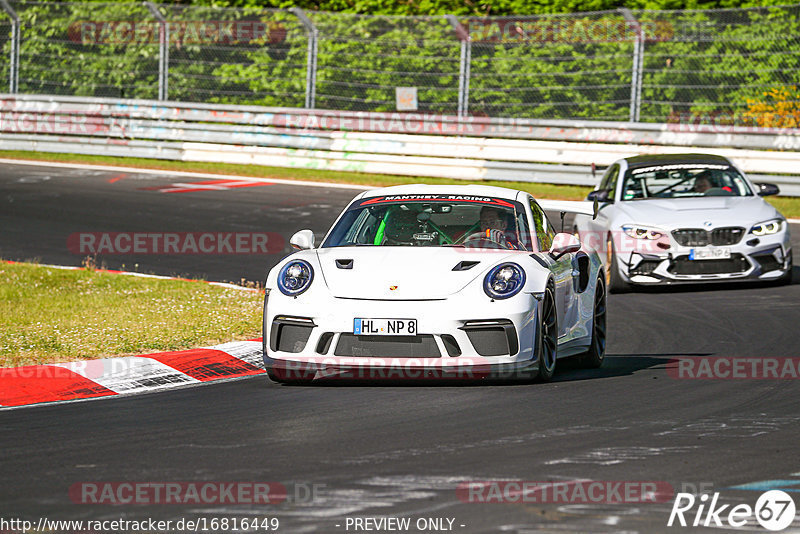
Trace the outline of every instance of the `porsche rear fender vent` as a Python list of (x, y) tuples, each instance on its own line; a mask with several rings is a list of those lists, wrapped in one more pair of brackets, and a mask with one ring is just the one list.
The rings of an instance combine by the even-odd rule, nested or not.
[(352, 259), (336, 259), (335, 261), (337, 268), (342, 269), (351, 269), (353, 268), (354, 260)]
[(578, 293), (585, 291), (589, 283), (590, 273), (590, 260), (588, 255), (582, 252), (579, 252), (573, 261), (574, 268), (578, 270), (579, 274), (577, 278), (573, 278), (575, 285), (575, 291)]

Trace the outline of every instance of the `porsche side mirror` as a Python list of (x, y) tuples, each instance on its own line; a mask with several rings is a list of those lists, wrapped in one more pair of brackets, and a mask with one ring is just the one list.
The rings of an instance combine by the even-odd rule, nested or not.
[(580, 240), (574, 234), (564, 233), (557, 233), (555, 236), (549, 252), (556, 260), (568, 253), (573, 253), (579, 251), (581, 247)]
[(776, 195), (780, 193), (780, 189), (777, 185), (770, 183), (756, 183), (757, 193), (760, 196), (767, 196)]
[(296, 250), (305, 250), (314, 248), (315, 236), (311, 230), (305, 229), (306, 230), (301, 230), (296, 233), (291, 237), (290, 242), (291, 246)]

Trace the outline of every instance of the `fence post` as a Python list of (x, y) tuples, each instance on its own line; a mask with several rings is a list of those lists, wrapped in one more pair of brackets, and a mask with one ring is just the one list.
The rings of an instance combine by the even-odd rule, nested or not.
[(20, 20), (17, 14), (6, 0), (0, 0), (0, 4), (12, 20), (11, 48), (10, 59), (9, 93), (14, 94), (18, 93), (19, 67), (20, 43), (20, 37), (21, 29)]
[(629, 8), (618, 8), (628, 23), (630, 23), (635, 32), (635, 39), (633, 53), (632, 78), (631, 83), (630, 111), (629, 118), (630, 122), (639, 122), (640, 118), (643, 65), (644, 43), (644, 30)]
[(146, 0), (145, 4), (152, 14), (160, 24), (159, 31), (159, 65), (158, 100), (163, 101), (168, 100), (168, 76), (169, 54), (169, 26), (165, 18), (158, 9), (156, 5)]
[(306, 81), (305, 108), (310, 109), (314, 109), (315, 105), (316, 90), (318, 30), (311, 20), (307, 17), (302, 9), (297, 7), (293, 7), (289, 10), (298, 18), (305, 28), (308, 36), (307, 66)]
[(454, 15), (446, 15), (447, 20), (449, 21), (461, 43), (460, 50), (459, 85), (458, 96), (457, 115), (460, 117), (465, 117), (468, 111), (469, 99), (470, 66), (471, 62), (471, 40), (468, 32)]

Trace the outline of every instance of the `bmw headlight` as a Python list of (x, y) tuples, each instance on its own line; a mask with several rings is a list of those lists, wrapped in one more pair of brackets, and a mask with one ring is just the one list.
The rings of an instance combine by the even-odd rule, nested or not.
[(307, 290), (310, 286), (313, 280), (313, 268), (309, 263), (303, 260), (294, 260), (287, 263), (281, 270), (278, 276), (278, 285), (281, 292), (288, 296), (296, 296)]
[(486, 276), (484, 280), (484, 290), (487, 295), (494, 299), (504, 299), (509, 298), (519, 293), (525, 283), (526, 278), (524, 270), (518, 265), (514, 263), (503, 263), (493, 268)]
[(657, 240), (663, 237), (663, 233), (649, 228), (630, 225), (621, 226), (626, 235), (635, 239)]
[(757, 236), (771, 235), (777, 233), (781, 230), (783, 221), (780, 219), (772, 219), (774, 220), (767, 221), (760, 223), (756, 224), (750, 229), (750, 233)]

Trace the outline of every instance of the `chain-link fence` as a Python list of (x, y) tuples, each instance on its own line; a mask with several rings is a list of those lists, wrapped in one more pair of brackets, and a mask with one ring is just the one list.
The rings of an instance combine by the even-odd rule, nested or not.
[[(139, 2), (117, 3), (35, 2), (0, 0), (0, 83), (14, 93), (98, 96), (363, 111), (397, 111), (521, 118), (614, 120), (652, 122), (738, 123), (800, 127), (800, 5), (743, 9), (677, 11), (614, 11), (530, 17), (398, 17), (271, 9), (239, 9)], [(772, 124), (770, 114), (797, 118), (797, 124)]]
[(662, 40), (646, 41), (644, 49), (641, 119), (652, 123), (693, 116), (695, 121), (717, 123), (744, 121), (775, 113), (788, 117), (797, 115), (800, 105), (797, 87), (800, 83), (800, 5), (781, 7), (671, 12), (643, 11), (636, 15), (642, 18), (661, 17), (672, 25)]
[(10, 82), (10, 54), (11, 42), (12, 22), (0, 12), (0, 43), (4, 43), (0, 49), (3, 53), (0, 53), (0, 92), (8, 89)]

